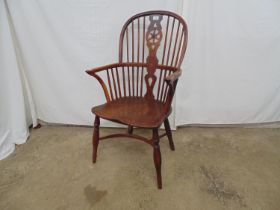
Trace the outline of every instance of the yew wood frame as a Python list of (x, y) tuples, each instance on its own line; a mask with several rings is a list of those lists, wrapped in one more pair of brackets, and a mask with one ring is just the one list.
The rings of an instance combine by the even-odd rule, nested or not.
[[(100, 140), (118, 137), (126, 137), (131, 138), (145, 142), (153, 147), (153, 152), (154, 162), (157, 174), (157, 185), (160, 190), (162, 188), (161, 167), (161, 155), (159, 143), (161, 137), (167, 136), (171, 150), (175, 150), (170, 127), (168, 117), (171, 112), (171, 105), (173, 97), (175, 93), (177, 82), (182, 72), (180, 68), (187, 46), (188, 33), (185, 21), (178, 15), (168, 11), (148, 11), (136, 15), (130, 18), (124, 25), (120, 35), (119, 50), (119, 62), (85, 71), (98, 80), (104, 92), (107, 103), (123, 97), (143, 97), (150, 101), (158, 100), (163, 103), (162, 121), (157, 123), (152, 126), (137, 126), (125, 123), (121, 120), (117, 120), (109, 117), (103, 117), (101, 118), (128, 125), (128, 129), (127, 133), (121, 133), (100, 137), (99, 135), (100, 117), (96, 113), (94, 124), (92, 143), (93, 147), (92, 162), (96, 162), (98, 144)], [(169, 21), (173, 20), (171, 35), (171, 39), (173, 38), (173, 33), (175, 20), (178, 21), (178, 28), (176, 33), (174, 48), (170, 54), (171, 41), (168, 50), (167, 35), (165, 36), (163, 57), (160, 65), (156, 55), (157, 50), (161, 43), (162, 34), (160, 22), (163, 16), (168, 17), (167, 34), (168, 32)], [(141, 95), (138, 91), (138, 80), (137, 83), (137, 94), (135, 95), (134, 86), (134, 77), (132, 77), (132, 84), (133, 90), (130, 90), (130, 82), (129, 85), (129, 93), (125, 94), (126, 88), (121, 89), (121, 83), (119, 79), (119, 73), (124, 72), (124, 68), (128, 69), (128, 75), (131, 69), (133, 75), (136, 68), (137, 70), (137, 80), (138, 78), (139, 69), (142, 69), (141, 86)], [(133, 39), (132, 44), (132, 61), (129, 60), (129, 53), (128, 30), (128, 26), (132, 26), (132, 37), (134, 37), (134, 31), (138, 32), (138, 52), (137, 57), (133, 55), (135, 52)], [(148, 139), (139, 135), (133, 134), (133, 127), (152, 128), (152, 138)], [(140, 58), (140, 47), (139, 40), (140, 38), (139, 21), (142, 16), (143, 20), (142, 24), (144, 28), (142, 41), (143, 43), (143, 51), (142, 62)], [(160, 68), (159, 86), (164, 86), (158, 91), (156, 99), (153, 94), (153, 89), (157, 79), (153, 73)], [(98, 73), (107, 71), (107, 76), (109, 88)], [(124, 62), (124, 42), (126, 38), (127, 44), (127, 62)], [(163, 122), (166, 133), (158, 135), (158, 129)], [(145, 31), (146, 17), (150, 18), (150, 27)], [(142, 93), (144, 82), (146, 82), (147, 90), (145, 96)], [(149, 53), (148, 57), (143, 56), (145, 55), (144, 47), (149, 47)], [(133, 29), (135, 21), (137, 23), (138, 31)], [(144, 69), (147, 69), (147, 74), (144, 78), (143, 73)], [(178, 32), (180, 27), (182, 29), (180, 38)], [(167, 56), (166, 64), (163, 62)], [(155, 20), (152, 17), (157, 16)], [(165, 52), (168, 53), (165, 58)], [(163, 76), (163, 82), (160, 81)], [(177, 40), (179, 44), (177, 48)], [(170, 59), (172, 63), (168, 63)], [(152, 82), (148, 82), (150, 79)]]

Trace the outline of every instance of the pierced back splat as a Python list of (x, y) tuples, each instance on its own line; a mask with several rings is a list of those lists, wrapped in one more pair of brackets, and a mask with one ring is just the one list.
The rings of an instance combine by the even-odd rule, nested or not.
[(150, 24), (147, 31), (146, 36), (147, 47), (149, 48), (149, 54), (146, 60), (147, 64), (148, 64), (147, 69), (147, 73), (145, 76), (147, 91), (145, 95), (145, 97), (154, 99), (153, 90), (157, 78), (154, 74), (156, 70), (158, 63), (158, 59), (156, 55), (162, 39), (162, 26), (161, 28), (162, 15), (151, 15), (150, 17), (149, 15)]

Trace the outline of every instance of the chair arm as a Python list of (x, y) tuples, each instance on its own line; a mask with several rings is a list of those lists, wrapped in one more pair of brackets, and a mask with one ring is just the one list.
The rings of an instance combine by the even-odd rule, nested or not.
[(118, 67), (122, 64), (118, 63), (114, 63), (112, 64), (106, 65), (98, 67), (88, 70), (86, 70), (86, 74), (87, 73), (92, 76), (94, 75), (92, 74), (94, 74), (101, 71), (106, 70), (113, 68)]
[(175, 81), (180, 77), (182, 73), (181, 69), (178, 69), (178, 70), (166, 77), (165, 80), (168, 84), (172, 84), (173, 86), (174, 81)]
[(181, 75), (182, 73), (181, 69), (180, 69), (176, 70), (176, 71), (165, 78), (165, 81), (169, 87), (169, 91), (164, 105), (166, 111), (170, 110), (171, 105), (175, 91), (178, 79)]
[(105, 97), (107, 102), (110, 101), (110, 96), (108, 90), (108, 89), (105, 83), (102, 79), (101, 77), (96, 74), (97, 73), (101, 71), (107, 70), (113, 68), (117, 67), (121, 64), (117, 63), (112, 63), (114, 64), (111, 64), (95, 68), (88, 70), (86, 70), (86, 73), (92, 76), (97, 79), (97, 80), (100, 84), (101, 85), (104, 92)]
[(111, 101), (109, 92), (107, 87), (105, 83), (100, 76), (97, 75), (97, 73), (103, 71), (107, 71), (114, 68), (123, 67), (147, 67), (147, 64), (143, 63), (136, 63), (130, 62), (132, 63), (115, 63), (99, 67), (88, 70), (86, 70), (86, 73), (92, 76), (97, 79), (101, 86), (102, 86), (107, 102), (110, 101)]
[(178, 78), (180, 77), (182, 73), (181, 69), (178, 69), (178, 70), (174, 72), (165, 78), (165, 82), (170, 86), (172, 97), (175, 92), (175, 90)]
[(100, 84), (101, 85), (104, 92), (105, 97), (107, 102), (111, 101), (110, 100), (110, 98), (109, 94), (108, 89), (105, 83), (101, 78), (101, 77), (96, 74), (95, 73), (95, 72), (89, 70), (85, 71), (90, 75), (97, 79), (97, 80)]
[(92, 75), (96, 73), (104, 70), (108, 70), (113, 68), (122, 67), (147, 67), (147, 64), (145, 63), (140, 63), (129, 62), (125, 63), (115, 63), (99, 67), (91, 69), (92, 70), (86, 70), (86, 72), (90, 75)]

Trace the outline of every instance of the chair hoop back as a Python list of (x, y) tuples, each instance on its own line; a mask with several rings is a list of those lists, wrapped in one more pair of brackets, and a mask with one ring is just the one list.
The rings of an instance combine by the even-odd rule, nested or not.
[[(157, 71), (158, 65), (168, 66), (176, 68), (180, 68), (184, 57), (187, 46), (188, 35), (187, 26), (183, 18), (176, 14), (168, 11), (148, 11), (133, 16), (125, 23), (120, 34), (119, 51), (119, 62), (122, 63), (128, 62), (129, 63), (147, 63), (147, 68), (145, 73), (143, 69), (132, 69), (131, 76), (133, 80), (132, 74), (139, 75), (137, 74), (143, 75), (145, 83), (145, 97), (151, 98), (164, 101), (163, 99), (164, 85), (163, 79), (173, 72), (165, 70)], [(143, 81), (139, 83), (139, 87), (143, 87)], [(132, 84), (133, 88), (136, 85), (138, 84)]]

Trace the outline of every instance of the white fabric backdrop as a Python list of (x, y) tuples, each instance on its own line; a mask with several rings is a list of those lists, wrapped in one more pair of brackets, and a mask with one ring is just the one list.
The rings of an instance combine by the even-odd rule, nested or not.
[(11, 22), (9, 11), (5, 1), (0, 1), (0, 74), (0, 159), (4, 158), (14, 151), (15, 147), (15, 144), (21, 144), (25, 142), (29, 134), (28, 128), (30, 124), (37, 125), (37, 118), (32, 98), (27, 79), (24, 74), (22, 61), (20, 58), (20, 52), (17, 45), (17, 38), (14, 33), (13, 25)]
[(177, 94), (176, 113), (176, 124), (213, 124), (256, 123), (280, 121), (280, 1), (268, 0), (186, 0), (183, 5), (183, 15), (189, 23), (189, 42), (187, 58), (184, 67), (184, 73), (179, 83)]
[[(26, 62), (26, 70), (33, 92), (39, 119), (53, 123), (62, 123), (86, 125), (92, 125), (93, 118), (90, 111), (91, 106), (105, 102), (102, 90), (97, 82), (86, 74), (84, 70), (94, 67), (118, 61), (118, 41), (121, 28), (127, 18), (136, 13), (154, 8), (166, 9), (167, 1), (157, 0), (151, 2), (147, 0), (141, 2), (128, 0), (116, 1), (104, 0), (100, 1), (84, 0), (80, 1), (34, 0), (29, 0), (28, 4), (22, 0), (20, 1), (10, 0), (9, 5), (13, 22), (15, 27), (24, 59)], [(102, 125), (113, 125), (106, 121)]]
[[(179, 82), (174, 112), (171, 121), (173, 126), (185, 124), (248, 123), (280, 121), (280, 80), (280, 2), (273, 0), (230, 0), (183, 0), (159, 0), (149, 1), (123, 0), (119, 1), (97, 0), (64, 1), (60, 0), (0, 0), (0, 56), (1, 102), (0, 159), (13, 150), (15, 144), (24, 142), (28, 135), (28, 125), (33, 122), (36, 126), (36, 118), (53, 123), (92, 125), (92, 118), (90, 108), (105, 101), (102, 91), (96, 81), (84, 73), (85, 69), (117, 61), (118, 39), (122, 25), (128, 17), (138, 12), (154, 9), (163, 9), (177, 12), (185, 17), (189, 26), (189, 45), (186, 59), (183, 68), (183, 75)], [(107, 122), (101, 122), (106, 126), (114, 126)]]

